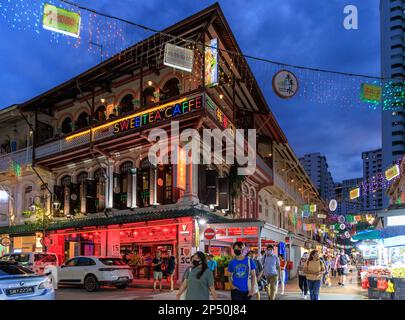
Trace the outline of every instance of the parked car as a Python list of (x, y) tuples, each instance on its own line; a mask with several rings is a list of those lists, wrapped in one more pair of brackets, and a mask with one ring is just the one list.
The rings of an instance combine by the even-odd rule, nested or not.
[(15, 262), (7, 261), (0, 261), (0, 300), (55, 300), (55, 293), (50, 280), (47, 275), (37, 275), (31, 270), (22, 266)]
[(90, 292), (93, 292), (98, 290), (100, 286), (114, 286), (120, 289), (125, 289), (133, 279), (133, 275), (130, 268), (121, 258), (105, 257), (79, 256), (69, 260), (64, 264), (57, 268), (57, 273), (56, 277), (58, 285), (68, 284), (69, 285), (83, 285), (86, 290)]
[(0, 260), (5, 260), (10, 261), (14, 261), (23, 266), (32, 270), (37, 274), (43, 274), (45, 267), (49, 265), (53, 265), (58, 266), (58, 258), (56, 254), (52, 253), (46, 253), (28, 252), (26, 253), (14, 253), (3, 256)]

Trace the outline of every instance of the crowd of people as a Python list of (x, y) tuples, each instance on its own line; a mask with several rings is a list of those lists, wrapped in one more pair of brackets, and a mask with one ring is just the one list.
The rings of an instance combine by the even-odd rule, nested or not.
[[(261, 291), (265, 290), (269, 300), (275, 300), (279, 289), (282, 296), (285, 292), (286, 270), (287, 262), (282, 254), (275, 255), (273, 245), (268, 245), (266, 249), (260, 252), (251, 250), (246, 252), (245, 244), (241, 242), (235, 242), (232, 246), (234, 257), (228, 264), (229, 281), (232, 300), (249, 300), (255, 296), (257, 300), (261, 300)], [(344, 287), (346, 283), (346, 277), (349, 272), (350, 259), (343, 249), (337, 256), (321, 255), (316, 249), (309, 252), (305, 252), (298, 263), (298, 283), (303, 299), (319, 300), (319, 293), (322, 285), (331, 287), (331, 277), (338, 277), (338, 285)], [(181, 286), (175, 298), (186, 300), (208, 300), (212, 295), (212, 299), (217, 299), (216, 286), (215, 282), (218, 265), (212, 254), (208, 254), (198, 251), (191, 258), (191, 264), (183, 274)], [(154, 258), (150, 262), (153, 269), (153, 291), (157, 292), (157, 285), (162, 292), (163, 268), (170, 283), (170, 290), (174, 291), (174, 273), (176, 265), (176, 259), (171, 250), (167, 250), (163, 259), (161, 250), (157, 250)], [(135, 254), (127, 261), (131, 266), (138, 263), (139, 255)]]

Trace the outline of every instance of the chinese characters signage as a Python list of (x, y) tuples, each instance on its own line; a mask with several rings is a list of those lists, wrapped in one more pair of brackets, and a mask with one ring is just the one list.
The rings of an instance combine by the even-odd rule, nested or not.
[(233, 133), (235, 129), (235, 127), (233, 124), (221, 109), (207, 96), (206, 95), (206, 99), (207, 109), (219, 123), (223, 129), (231, 129)]
[(164, 61), (164, 65), (176, 68), (184, 71), (191, 72), (193, 67), (193, 58), (194, 54), (192, 50), (183, 48), (169, 43), (165, 45)]
[(275, 92), (280, 98), (287, 99), (292, 97), (297, 93), (298, 89), (298, 80), (296, 76), (291, 72), (286, 70), (281, 70), (275, 74), (272, 81), (273, 89)]
[(49, 4), (45, 4), (44, 9), (43, 18), (42, 22), (45, 29), (53, 31), (75, 37), (79, 37), (80, 31), (81, 18), (79, 14), (74, 12), (63, 9)]

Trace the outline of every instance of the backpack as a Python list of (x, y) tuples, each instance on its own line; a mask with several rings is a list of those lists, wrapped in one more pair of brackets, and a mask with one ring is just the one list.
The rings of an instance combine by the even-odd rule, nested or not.
[(346, 254), (342, 255), (340, 255), (339, 260), (340, 265), (343, 266), (348, 264), (348, 258)]

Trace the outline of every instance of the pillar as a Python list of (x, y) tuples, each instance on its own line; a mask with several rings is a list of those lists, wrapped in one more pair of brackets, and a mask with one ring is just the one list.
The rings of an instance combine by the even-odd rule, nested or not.
[(113, 207), (113, 195), (114, 175), (114, 161), (110, 160), (108, 160), (108, 165), (106, 170), (107, 176), (107, 180), (105, 184), (106, 186), (106, 208), (108, 209), (112, 209)]
[(157, 196), (158, 188), (157, 179), (158, 174), (157, 170), (158, 170), (156, 165), (154, 166), (152, 166), (153, 178), (153, 205), (158, 205), (157, 200)]
[(137, 168), (133, 168), (131, 172), (131, 180), (132, 188), (131, 193), (132, 197), (131, 202), (131, 208), (137, 208)]

